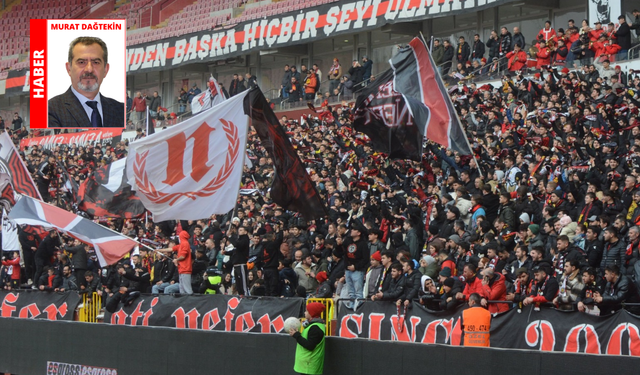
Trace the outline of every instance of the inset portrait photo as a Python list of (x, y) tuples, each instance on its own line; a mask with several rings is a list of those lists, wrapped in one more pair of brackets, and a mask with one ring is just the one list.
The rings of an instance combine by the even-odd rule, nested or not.
[(123, 128), (126, 123), (126, 73), (125, 69), (126, 25), (124, 20), (47, 20), (47, 68), (48, 128), (79, 128), (83, 129), (104, 128)]

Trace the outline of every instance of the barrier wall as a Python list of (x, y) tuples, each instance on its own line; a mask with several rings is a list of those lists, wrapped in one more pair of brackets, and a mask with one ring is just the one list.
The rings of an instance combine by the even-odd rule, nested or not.
[[(295, 341), (286, 334), (256, 334), (153, 327), (118, 326), (103, 324), (7, 318), (0, 318), (0, 372), (23, 375), (64, 374), (71, 366), (63, 365), (54, 372), (55, 365), (47, 362), (81, 365), (104, 369), (96, 374), (125, 375), (251, 374), (293, 374)], [(339, 375), (368, 374), (474, 374), (564, 375), (605, 374), (614, 369), (616, 373), (635, 373), (640, 365), (640, 359), (626, 356), (607, 356), (497, 349), (464, 348), (437, 344), (433, 345), (330, 337), (326, 343), (325, 374)], [(81, 366), (73, 366), (74, 370), (82, 371)]]

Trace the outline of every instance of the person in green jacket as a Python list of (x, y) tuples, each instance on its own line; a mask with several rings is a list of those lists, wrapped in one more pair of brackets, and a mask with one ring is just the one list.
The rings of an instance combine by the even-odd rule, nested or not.
[(317, 302), (307, 303), (305, 314), (306, 320), (303, 326), (302, 333), (295, 329), (289, 330), (289, 334), (296, 339), (297, 343), (294, 370), (301, 374), (322, 374), (325, 354), (325, 325), (321, 317), (322, 312), (325, 311), (325, 306), (321, 303)]

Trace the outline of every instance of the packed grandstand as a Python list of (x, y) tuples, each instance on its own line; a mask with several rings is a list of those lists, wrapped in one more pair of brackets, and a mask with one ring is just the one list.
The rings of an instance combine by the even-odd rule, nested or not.
[[(191, 286), (180, 286), (180, 273), (167, 256), (146, 248), (114, 265), (102, 268), (91, 251), (67, 236), (20, 227), (21, 254), (5, 248), (1, 278), (4, 289), (36, 289), (44, 292), (75, 290), (103, 295), (104, 303), (119, 290), (128, 295), (214, 292), (227, 295), (332, 298), (346, 301), (346, 308), (359, 309), (352, 299), (421, 305), (429, 311), (454, 311), (476, 292), (483, 297), (482, 302), (493, 314), (527, 306), (598, 315), (640, 310), (640, 67), (639, 53), (640, 13), (629, 0), (618, 2), (618, 14), (591, 16), (587, 0), (543, 3), (501, 1), (440, 5), (440, 9), (382, 8), (393, 2), (367, 1), (345, 8), (343, 1), (227, 1), (139, 0), (108, 2), (15, 0), (1, 10), (0, 73), (0, 127), (11, 136), (44, 201), (84, 216), (153, 248), (162, 249), (177, 245), (183, 235), (193, 253)], [(74, 189), (109, 174), (109, 165), (127, 156), (129, 142), (144, 137), (150, 126), (158, 130), (179, 125), (191, 116), (191, 99), (205, 88), (210, 75), (214, 75), (229, 98), (256, 86), (265, 93), (329, 212), (323, 220), (311, 220), (274, 204), (269, 189), (275, 174), (272, 157), (254, 133), (249, 135), (247, 149), (251, 163), (245, 167), (237, 207), (229, 213), (192, 221), (172, 220), (154, 223), (152, 215), (91, 215)], [(127, 34), (127, 130), (120, 135), (94, 144), (57, 130), (60, 141), (52, 141), (50, 130), (30, 129), (28, 98), (16, 83), (28, 69), (28, 20), (32, 18), (127, 18)], [(387, 61), (418, 32), (423, 32), (466, 134), (474, 156), (450, 151), (427, 139), (420, 161), (390, 159), (353, 128), (354, 102), (388, 67)], [(150, 51), (173, 48), (165, 62)], [(370, 13), (357, 9), (378, 4)], [(151, 126), (145, 119), (147, 106), (151, 112)], [(201, 46), (191, 54), (186, 44)], [(208, 276), (220, 275), (218, 286)]]

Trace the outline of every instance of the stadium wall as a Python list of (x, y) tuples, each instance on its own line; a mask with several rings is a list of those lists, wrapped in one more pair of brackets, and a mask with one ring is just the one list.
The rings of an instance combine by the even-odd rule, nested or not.
[[(104, 324), (1, 318), (0, 323), (0, 372), (24, 375), (63, 374), (62, 367), (55, 368), (51, 362), (77, 365), (73, 369), (82, 372), (82, 367), (94, 369), (114, 369), (118, 372), (98, 371), (107, 374), (193, 374), (197, 373), (244, 374), (293, 374), (295, 343), (287, 334), (250, 334), (149, 327), (115, 326)], [(324, 374), (347, 375), (368, 373), (421, 374), (427, 373), (448, 374), (495, 374), (516, 373), (522, 375), (608, 373), (614, 368), (621, 373), (630, 373), (640, 365), (640, 359), (629, 357), (537, 352), (533, 351), (473, 348), (353, 339), (327, 338)]]

